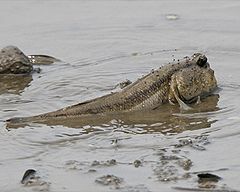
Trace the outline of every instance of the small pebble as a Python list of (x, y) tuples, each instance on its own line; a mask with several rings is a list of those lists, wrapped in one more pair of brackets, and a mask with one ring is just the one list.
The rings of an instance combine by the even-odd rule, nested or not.
[(176, 14), (167, 14), (166, 17), (167, 20), (178, 20), (179, 18), (180, 17)]
[(21, 182), (22, 184), (26, 184), (29, 180), (35, 177), (36, 172), (37, 171), (33, 169), (29, 169), (27, 170), (26, 170), (22, 178)]
[(135, 160), (134, 163), (133, 163), (136, 168), (137, 168), (142, 165), (142, 162), (139, 160)]
[(218, 176), (213, 174), (207, 173), (201, 173), (197, 175), (199, 179), (198, 181), (201, 182), (209, 182), (209, 181), (213, 182), (217, 182), (222, 178)]

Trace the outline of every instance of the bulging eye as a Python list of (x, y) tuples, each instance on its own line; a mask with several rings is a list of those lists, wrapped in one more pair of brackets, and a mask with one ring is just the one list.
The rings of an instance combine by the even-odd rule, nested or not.
[(207, 68), (209, 65), (207, 61), (207, 57), (204, 55), (199, 55), (196, 63), (197, 63), (198, 66), (202, 67)]
[(207, 62), (201, 67), (205, 68), (209, 68), (210, 66), (208, 62)]

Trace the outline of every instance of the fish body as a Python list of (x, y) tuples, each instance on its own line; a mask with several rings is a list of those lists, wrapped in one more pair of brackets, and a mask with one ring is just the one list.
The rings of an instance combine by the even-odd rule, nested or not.
[(165, 103), (178, 104), (183, 108), (187, 106), (186, 104), (196, 101), (200, 97), (210, 94), (217, 86), (217, 82), (214, 73), (209, 64), (205, 55), (199, 54), (194, 54), (191, 58), (187, 57), (174, 63), (168, 64), (156, 70), (151, 71), (150, 73), (134, 82), (118, 92), (113, 93), (100, 97), (83, 102), (51, 112), (42, 114), (35, 116), (20, 119), (30, 121), (59, 118), (78, 118), (86, 115), (101, 114), (117, 112), (127, 112), (141, 110), (152, 110), (161, 106)]

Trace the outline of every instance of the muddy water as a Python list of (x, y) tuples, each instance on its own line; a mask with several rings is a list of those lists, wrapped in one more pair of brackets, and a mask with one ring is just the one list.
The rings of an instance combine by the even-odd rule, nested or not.
[[(64, 61), (41, 67), (43, 72), (25, 77), (1, 77), (0, 88), (0, 183), (1, 191), (86, 191), (138, 191), (143, 192), (154, 191), (184, 191), (190, 188), (199, 189), (240, 190), (239, 178), (240, 166), (239, 139), (240, 109), (239, 104), (240, 86), (239, 67), (240, 48), (239, 43), (240, 35), (240, 2), (232, 0), (224, 1), (158, 1), (34, 1), (0, 1), (0, 47), (11, 44), (18, 46), (27, 54), (45, 54), (52, 55)], [(109, 117), (101, 122), (97, 119), (83, 126), (74, 121), (64, 122), (60, 125), (31, 124), (23, 128), (7, 130), (3, 120), (17, 116), (28, 116), (50, 111), (115, 91), (117, 84), (127, 79), (133, 81), (150, 71), (174, 59), (182, 58), (195, 52), (202, 52), (206, 54), (218, 78), (219, 89), (217, 93), (203, 101), (200, 105), (194, 106), (194, 112), (183, 113), (176, 107), (166, 106), (155, 113), (144, 114), (138, 113), (125, 116)], [(40, 178), (33, 186), (25, 186), (20, 183), (22, 176), (27, 169), (35, 169)], [(203, 172), (219, 175), (222, 179), (218, 182), (199, 184), (197, 174)]]

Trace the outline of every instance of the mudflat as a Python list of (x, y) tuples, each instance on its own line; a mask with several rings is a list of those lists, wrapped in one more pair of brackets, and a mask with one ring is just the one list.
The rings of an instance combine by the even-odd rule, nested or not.
[[(240, 2), (232, 0), (228, 1), (146, 1), (61, 1), (2, 1), (0, 8), (1, 21), (0, 36), (1, 47), (15, 45), (22, 49), (26, 55), (37, 53), (57, 56), (63, 61), (52, 65), (41, 66), (42, 71), (28, 76), (17, 76), (16, 78), (1, 76), (0, 99), (0, 169), (0, 185), (2, 191), (30, 191), (34, 190), (57, 191), (134, 191), (171, 191), (205, 189), (210, 191), (217, 190), (239, 190), (240, 186), (238, 179), (239, 171), (239, 116), (240, 110), (238, 98), (240, 93), (239, 60), (240, 46), (237, 40), (240, 38), (239, 15)], [(218, 91), (211, 96), (206, 98), (191, 111), (187, 112), (180, 111), (178, 106), (167, 105), (161, 111), (145, 113), (138, 112), (128, 115), (110, 116), (99, 124), (93, 120), (88, 125), (82, 126), (73, 121), (66, 125), (51, 125), (32, 123), (23, 128), (7, 130), (4, 120), (18, 116), (31, 116), (56, 110), (76, 103), (108, 94), (119, 89), (116, 85), (128, 79), (133, 82), (161, 65), (199, 51), (207, 56), (218, 82)], [(28, 181), (22, 178), (26, 170), (33, 170), (35, 185), (25, 185)], [(209, 181), (203, 182), (202, 176), (210, 177)]]

